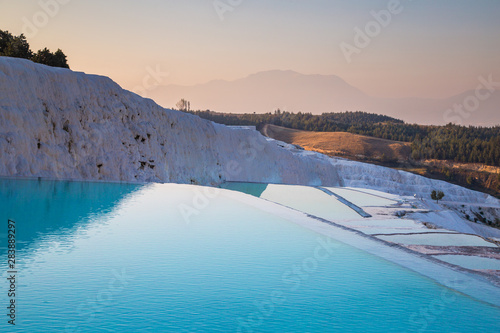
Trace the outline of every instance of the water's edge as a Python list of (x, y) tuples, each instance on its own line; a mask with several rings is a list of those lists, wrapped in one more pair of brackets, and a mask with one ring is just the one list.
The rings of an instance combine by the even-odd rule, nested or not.
[(263, 211), (279, 216), (308, 229), (379, 257), (413, 271), (433, 280), (437, 283), (488, 304), (500, 307), (500, 288), (485, 277), (472, 271), (449, 265), (425, 255), (410, 250), (349, 228), (334, 223), (264, 199), (258, 198), (238, 192), (232, 191), (231, 198), (245, 203)]

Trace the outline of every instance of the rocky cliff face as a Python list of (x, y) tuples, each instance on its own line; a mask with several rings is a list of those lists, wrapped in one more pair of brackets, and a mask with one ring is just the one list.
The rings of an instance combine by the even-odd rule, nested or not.
[(232, 129), (180, 112), (161, 108), (151, 100), (145, 99), (122, 89), (108, 78), (39, 65), (26, 60), (1, 57), (0, 65), (0, 176), (34, 176), (67, 179), (170, 182), (206, 184), (215, 184), (227, 180), (262, 181), (313, 184), (327, 183), (334, 185), (339, 183), (338, 175), (326, 160), (319, 160), (296, 155), (273, 144), (269, 143), (256, 131)]
[(267, 140), (256, 131), (229, 128), (180, 112), (162, 108), (152, 101), (122, 89), (108, 78), (39, 65), (26, 60), (0, 57), (0, 176), (29, 177), (42, 177), (62, 179), (189, 183), (216, 185), (224, 181), (242, 181), (334, 186), (339, 185), (365, 187), (405, 195), (419, 194), (427, 197), (433, 188), (445, 191), (446, 199), (470, 202), (499, 202), (494, 198), (450, 184), (383, 167), (340, 159), (333, 159), (316, 153), (298, 150), (286, 144)]

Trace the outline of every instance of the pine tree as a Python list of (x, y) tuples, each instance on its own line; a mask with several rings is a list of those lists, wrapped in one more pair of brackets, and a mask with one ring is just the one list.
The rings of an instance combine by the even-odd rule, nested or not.
[(69, 68), (67, 61), (66, 56), (60, 48), (54, 53), (51, 52), (46, 48), (39, 50), (35, 55), (31, 50), (28, 42), (24, 34), (18, 36), (14, 36), (7, 31), (0, 30), (0, 56), (16, 57), (19, 58), (29, 59), (35, 62), (55, 67)]

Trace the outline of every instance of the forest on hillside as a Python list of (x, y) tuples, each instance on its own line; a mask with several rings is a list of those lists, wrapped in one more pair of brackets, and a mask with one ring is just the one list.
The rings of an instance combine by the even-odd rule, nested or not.
[(272, 124), (289, 128), (309, 131), (330, 132), (344, 132), (412, 143), (411, 147), (412, 151), (411, 156), (412, 160), (433, 159), (448, 160), (465, 163), (481, 163), (494, 166), (500, 166), (500, 126), (488, 127), (463, 126), (451, 124), (443, 126), (431, 126), (405, 123), (401, 120), (386, 116), (363, 112), (324, 113), (320, 115), (313, 115), (309, 113), (294, 113), (278, 110), (273, 113), (257, 114), (228, 114), (209, 111), (191, 111), (187, 109), (182, 111), (200, 116), (202, 118), (226, 125), (252, 125), (258, 128), (264, 124)]

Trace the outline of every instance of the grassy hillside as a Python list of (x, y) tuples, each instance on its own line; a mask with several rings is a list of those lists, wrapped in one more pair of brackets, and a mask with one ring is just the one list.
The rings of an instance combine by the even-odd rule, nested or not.
[(263, 126), (260, 130), (263, 135), (288, 143), (300, 146), (307, 150), (316, 151), (331, 156), (337, 156), (359, 161), (377, 164), (407, 171), (431, 178), (443, 180), (476, 190), (488, 193), (500, 198), (500, 168), (476, 163), (461, 163), (443, 160), (426, 160), (416, 161), (411, 159), (411, 143), (376, 138), (344, 132), (317, 132), (296, 130), (268, 124)]
[(382, 139), (360, 135), (344, 132), (319, 132), (296, 130), (273, 125), (266, 124), (260, 130), (264, 135), (284, 142), (296, 144), (307, 150), (311, 150), (323, 153), (330, 156), (341, 156), (353, 159), (386, 162), (403, 162), (409, 159), (411, 151), (411, 144), (409, 143)]
[(293, 113), (277, 110), (273, 113), (259, 114), (227, 114), (214, 112), (208, 111), (188, 111), (203, 118), (227, 125), (254, 125), (259, 128), (267, 123), (288, 128), (308, 131), (325, 132), (345, 132), (383, 139), (401, 141), (411, 143), (411, 159), (417, 161), (430, 159), (447, 160), (464, 163), (478, 163), (500, 167), (500, 126), (490, 127), (468, 127), (451, 124), (444, 126), (430, 126), (414, 124), (407, 124), (400, 120), (381, 115), (359, 112), (325, 113), (321, 115), (314, 115), (307, 113)]

